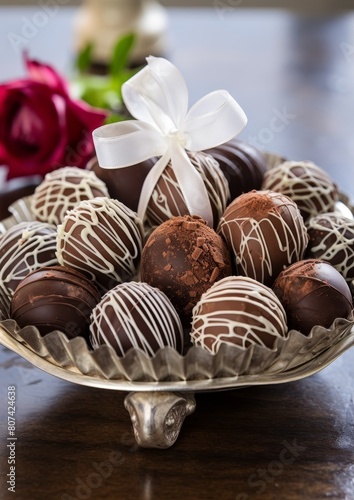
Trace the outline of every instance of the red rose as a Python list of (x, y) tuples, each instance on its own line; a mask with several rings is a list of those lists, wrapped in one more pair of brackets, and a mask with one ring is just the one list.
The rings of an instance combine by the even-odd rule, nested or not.
[(107, 115), (105, 111), (93, 108), (82, 101), (75, 101), (70, 98), (67, 84), (50, 66), (26, 59), (28, 78), (0, 85), (0, 163), (8, 166), (8, 179), (37, 174), (43, 175), (61, 166), (72, 165), (83, 167), (95, 152), (91, 135), (93, 130), (102, 125)]

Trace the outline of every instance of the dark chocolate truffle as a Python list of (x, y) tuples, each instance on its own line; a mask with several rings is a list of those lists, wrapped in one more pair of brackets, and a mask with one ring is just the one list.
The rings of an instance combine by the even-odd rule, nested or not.
[(98, 348), (100, 345), (107, 344), (113, 347), (119, 356), (123, 356), (132, 348), (139, 348), (152, 357), (160, 348), (169, 346), (181, 353), (183, 349), (183, 331), (180, 319), (166, 295), (158, 289), (141, 282), (131, 282), (119, 285), (107, 292), (92, 313), (90, 329), (91, 335), (91, 342), (94, 348)]
[(62, 224), (58, 226), (57, 255), (60, 264), (70, 266), (88, 274), (97, 284), (100, 290), (104, 292), (125, 281), (129, 281), (135, 277), (138, 271), (143, 241), (143, 225), (136, 213), (117, 200), (102, 197), (83, 201), (76, 207), (67, 213)]
[[(49, 266), (58, 264), (56, 256), (56, 227), (52, 225), (36, 221), (30, 222), (22, 222), (13, 226), (4, 233), (0, 240), (0, 293), (3, 302), (9, 306), (10, 300), (16, 288), (22, 279), (30, 272), (44, 266)], [(8, 307), (6, 309), (8, 313)]]
[(102, 196), (109, 197), (108, 191), (104, 183), (93, 172), (75, 167), (64, 167), (47, 174), (42, 182), (36, 189), (32, 198), (31, 207), (33, 213), (36, 219), (45, 222), (57, 225), (61, 223), (67, 211), (78, 205), (80, 201)]
[(245, 349), (254, 343), (265, 347), (272, 348), (276, 339), (285, 337), (287, 332), (286, 314), (283, 307), (277, 297), (271, 289), (253, 279), (241, 276), (231, 276), (218, 281), (203, 295), (193, 311), (193, 317), (191, 335), (192, 342), (196, 345), (203, 347), (211, 353), (216, 354), (222, 344), (239, 346)]
[(326, 172), (312, 162), (308, 161), (297, 162), (295, 161), (287, 161), (269, 170), (265, 173), (262, 185), (262, 189), (276, 191), (288, 196), (297, 204), (306, 223), (308, 219), (321, 213), (334, 211), (336, 202), (338, 199), (338, 192), (336, 186)]
[(190, 321), (193, 308), (205, 291), (215, 282), (231, 274), (231, 270), (229, 253), (223, 240), (208, 226), (204, 220), (196, 216), (179, 216), (171, 219), (160, 225), (152, 232), (143, 249), (141, 263), (141, 279), (163, 291), (169, 298), (184, 322)]
[(104, 168), (100, 167), (98, 163), (97, 158), (93, 158), (87, 165), (87, 169), (92, 171), (106, 184), (110, 197), (119, 200), (132, 210), (137, 211), (142, 187), (147, 175), (156, 161), (155, 159), (150, 159), (132, 166), (118, 169)]
[(289, 329), (295, 329), (307, 336), (315, 325), (320, 325), (326, 328), (330, 327), (336, 318), (347, 318), (353, 309), (352, 297), (348, 284), (338, 271), (330, 263), (317, 259), (309, 259), (295, 263), (283, 271), (278, 277), (274, 284), (273, 290), (284, 307), (287, 315)]
[(305, 257), (314, 258), (325, 260), (334, 266), (348, 282), (354, 280), (354, 220), (335, 213), (327, 213), (311, 218), (308, 223), (307, 228), (309, 237), (309, 241)]
[[(174, 216), (185, 215), (189, 214), (183, 194), (177, 181), (171, 164), (168, 164), (158, 181), (155, 187), (147, 207), (146, 216), (148, 224), (152, 226), (159, 225)], [(199, 152), (194, 153), (187, 152), (191, 162), (203, 179), (209, 198), (213, 214), (214, 226), (216, 227), (229, 199), (229, 190), (227, 181), (218, 164), (212, 156)]]
[(14, 294), (11, 304), (11, 318), (17, 321), (20, 327), (31, 325), (36, 326), (41, 334), (44, 335), (54, 330), (59, 330), (66, 334), (69, 339), (80, 335), (88, 339), (90, 319), (90, 314), (100, 299), (100, 294), (91, 281), (84, 275), (75, 270), (59, 266), (52, 266), (39, 269), (29, 274), (21, 281)]
[(203, 152), (210, 154), (218, 163), (228, 182), (230, 190), (230, 201), (243, 193), (250, 191), (254, 189), (260, 190), (264, 174), (267, 168), (266, 160), (262, 152), (253, 146), (239, 139), (234, 139), (221, 145)]
[(298, 207), (291, 199), (284, 195), (270, 191), (257, 191), (253, 190), (238, 197), (229, 205), (220, 221), (219, 232), (227, 243), (234, 257), (236, 266), (240, 274), (250, 277), (270, 287), (278, 275), (287, 266), (303, 258), (308, 240), (307, 231)]

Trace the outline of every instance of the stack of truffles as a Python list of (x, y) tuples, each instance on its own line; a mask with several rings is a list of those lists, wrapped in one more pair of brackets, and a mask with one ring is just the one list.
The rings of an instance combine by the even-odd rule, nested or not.
[[(56, 329), (64, 332), (69, 339), (81, 335), (94, 350), (104, 343), (111, 346), (122, 357), (132, 348), (139, 348), (151, 357), (161, 348), (169, 346), (184, 354), (193, 343), (215, 354), (223, 343), (244, 348), (255, 343), (271, 349), (278, 337), (286, 338), (294, 328), (307, 336), (315, 324), (329, 328), (335, 319), (348, 317), (354, 307), (349, 284), (354, 278), (354, 221), (336, 212), (337, 188), (326, 173), (313, 163), (286, 161), (267, 171), (265, 157), (249, 144), (235, 139), (208, 153), (191, 153), (192, 164), (203, 176), (214, 215), (214, 229), (197, 214), (190, 215), (172, 170), (167, 170), (154, 189), (144, 222), (136, 214), (138, 195), (132, 190), (131, 201), (125, 190), (125, 203), (109, 194), (117, 191), (119, 172), (104, 170), (105, 183), (100, 178), (100, 169), (84, 170), (73, 167), (62, 168), (47, 175), (33, 195), (31, 208), (36, 220), (15, 225), (0, 237), (0, 290), (2, 310), (20, 326), (35, 325), (43, 336)], [(126, 168), (125, 175), (134, 175), (134, 167)]]
[(264, 155), (250, 144), (234, 138), (248, 122), (242, 110), (226, 91), (216, 91), (202, 98), (188, 111), (188, 96), (183, 78), (172, 64), (162, 58), (148, 58), (148, 65), (122, 86), (123, 99), (134, 120), (108, 125), (93, 132), (97, 156), (83, 169), (67, 167), (48, 173), (33, 195), (31, 210), (35, 220), (15, 225), (0, 237), (0, 306), (4, 315), (16, 321), (20, 327), (35, 325), (43, 336), (56, 329), (64, 332), (69, 339), (82, 335), (93, 350), (107, 343), (122, 358), (131, 348), (138, 348), (151, 357), (167, 346), (183, 354), (194, 344), (215, 355), (222, 346), (237, 346), (242, 350), (256, 344), (267, 350), (276, 348), (295, 329), (307, 337), (316, 324), (329, 329), (336, 318), (347, 318), (352, 314), (353, 302), (350, 284), (354, 277), (354, 220), (337, 213), (338, 190), (324, 170), (309, 161), (284, 161), (269, 169)]

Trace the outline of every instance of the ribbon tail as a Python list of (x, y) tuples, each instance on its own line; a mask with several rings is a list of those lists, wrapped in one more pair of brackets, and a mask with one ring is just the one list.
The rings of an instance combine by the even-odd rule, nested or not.
[(149, 172), (144, 182), (141, 193), (139, 201), (138, 208), (137, 212), (140, 219), (144, 221), (146, 210), (154, 189), (156, 185), (166, 166), (170, 159), (170, 153), (168, 149), (163, 155), (156, 163)]
[(190, 215), (198, 215), (204, 219), (210, 227), (213, 227), (213, 214), (209, 196), (203, 180), (201, 176), (192, 164), (184, 148), (180, 147), (172, 148), (171, 154), (172, 166), (183, 196)]

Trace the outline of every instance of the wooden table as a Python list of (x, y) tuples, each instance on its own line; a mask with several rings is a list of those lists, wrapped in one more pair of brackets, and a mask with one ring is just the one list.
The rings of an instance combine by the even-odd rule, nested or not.
[[(354, 351), (348, 351), (320, 373), (300, 381), (285, 384), (197, 395), (197, 412), (187, 418), (177, 443), (166, 451), (139, 449), (135, 443), (128, 415), (123, 406), (124, 394), (74, 385), (45, 374), (5, 348), (0, 347), (0, 498), (25, 500), (70, 499), (255, 499), (325, 499), (350, 500), (354, 498)], [(182, 71), (189, 85), (192, 103), (208, 91), (224, 87), (241, 103), (249, 118), (249, 124), (242, 136), (251, 142), (294, 159), (311, 159), (326, 169), (349, 196), (354, 197), (354, 16), (349, 14), (332, 18), (301, 18), (286, 12), (233, 9), (222, 11), (215, 8), (202, 11), (170, 9), (169, 56)], [(75, 9), (62, 7), (56, 17), (31, 40), (28, 46), (31, 55), (55, 63), (58, 69), (68, 72), (71, 64), (71, 30)], [(7, 38), (9, 31), (20, 30), (23, 17), (30, 16), (35, 10), (0, 9), (1, 81), (20, 74), (19, 56), (12, 51)], [(8, 459), (11, 453), (7, 438), (7, 394), (9, 385), (16, 387), (16, 495), (7, 490)]]

